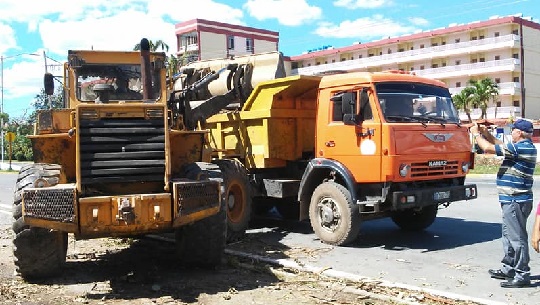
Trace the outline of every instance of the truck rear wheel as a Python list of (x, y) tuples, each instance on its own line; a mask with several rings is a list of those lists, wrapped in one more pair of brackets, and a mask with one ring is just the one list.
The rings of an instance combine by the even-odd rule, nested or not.
[(219, 166), (223, 175), (225, 189), (224, 194), (227, 210), (227, 242), (235, 242), (243, 237), (249, 225), (252, 214), (252, 198), (249, 180), (247, 171), (241, 163), (235, 160), (227, 160), (225, 159), (214, 162)]
[(22, 215), (22, 196), (24, 189), (31, 187), (35, 187), (58, 184), (59, 180), (61, 167), (55, 164), (32, 164), (22, 168), (19, 173), (16, 184), (16, 190), (14, 195), (13, 212), (14, 221), (12, 227), (14, 233), (13, 242), (14, 264), (15, 262), (16, 270), (24, 279), (34, 279), (47, 277), (56, 275), (60, 273), (66, 261), (67, 245), (67, 233), (58, 231), (35, 227), (31, 227), (25, 224)]
[[(178, 253), (182, 264), (187, 265), (196, 265), (204, 267), (214, 267), (220, 264), (226, 244), (226, 237), (227, 223), (225, 202), (222, 198), (220, 206), (220, 211), (214, 215), (198, 221), (192, 224), (178, 228), (175, 232), (175, 236)], [(214, 164), (201, 162), (197, 162), (188, 166), (185, 171), (187, 178), (195, 180), (218, 180), (221, 184), (223, 180), (218, 166)]]
[(423, 230), (430, 226), (435, 220), (437, 215), (438, 209), (438, 205), (430, 205), (422, 208), (418, 210), (416, 209), (409, 209), (400, 211), (396, 211), (392, 214), (391, 218), (395, 224), (404, 230), (411, 231), (418, 231)]
[(325, 243), (339, 246), (348, 244), (355, 240), (359, 234), (361, 221), (358, 206), (352, 203), (351, 195), (345, 187), (335, 182), (324, 182), (315, 189), (310, 202), (309, 213), (311, 225), (316, 235)]

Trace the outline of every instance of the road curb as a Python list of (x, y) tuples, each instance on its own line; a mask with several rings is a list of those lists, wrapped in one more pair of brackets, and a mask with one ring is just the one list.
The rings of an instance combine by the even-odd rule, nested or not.
[[(356, 282), (371, 282), (391, 288), (399, 288), (419, 292), (424, 292), (433, 295), (447, 298), (455, 300), (468, 301), (486, 305), (507, 305), (507, 303), (473, 297), (442, 291), (432, 289), (428, 289), (410, 285), (374, 279), (367, 277), (327, 268), (321, 268), (305, 264), (301, 264), (295, 261), (287, 259), (274, 259), (257, 255), (229, 249), (225, 249), (226, 254), (237, 256), (267, 263), (272, 265), (295, 269), (300, 271), (313, 273), (337, 279), (344, 279)], [(385, 301), (389, 300), (403, 304), (421, 304), (420, 302), (408, 301), (400, 298), (376, 294), (357, 289), (354, 289), (356, 293)]]

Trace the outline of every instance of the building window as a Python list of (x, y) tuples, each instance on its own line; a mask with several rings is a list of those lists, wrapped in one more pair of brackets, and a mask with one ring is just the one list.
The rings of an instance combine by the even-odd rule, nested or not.
[(351, 55), (350, 60), (354, 60), (354, 57), (352, 56)]
[(518, 29), (516, 29), (512, 31), (512, 34), (515, 35), (519, 35), (519, 33)]
[(316, 65), (320, 65), (320, 62), (316, 62)]
[(519, 101), (520, 100), (514, 100), (513, 103), (514, 108), (515, 107), (519, 107), (520, 106), (519, 103), (520, 105)]
[(494, 59), (496, 60), (500, 60), (500, 56), (498, 55), (496, 55)]
[(411, 66), (410, 71), (414, 71), (414, 67), (412, 67)]
[(478, 39), (476, 38), (478, 37), (474, 36), (470, 38), (472, 39), (470, 40), (474, 40), (473, 41)]
[(515, 53), (511, 56), (515, 59), (519, 59), (519, 57), (518, 53)]
[(422, 45), (421, 43), (420, 48), (424, 48), (425, 47), (423, 43)]
[(357, 57), (360, 59), (364, 56), (361, 54)]
[(420, 68), (420, 70), (424, 70), (424, 65), (421, 65)]
[(457, 88), (461, 87), (461, 82), (456, 82), (455, 87)]
[(459, 43), (460, 42), (460, 38), (456, 38), (455, 41), (455, 43)]
[(431, 46), (433, 47), (438, 46), (438, 43), (432, 43)]
[(228, 36), (227, 37), (227, 46), (228, 50), (234, 50), (235, 46), (234, 45), (234, 36), (230, 35)]
[(404, 52), (404, 48), (400, 48), (399, 47), (398, 52)]
[(438, 68), (438, 64), (433, 64), (432, 63), (431, 68)]
[(455, 65), (460, 65), (461, 63), (461, 61), (460, 60), (456, 60), (455, 63)]
[(480, 35), (479, 38), (481, 40), (485, 38), (483, 35)]
[(501, 107), (501, 101), (497, 101), (496, 103), (496, 107)]
[(500, 82), (500, 78), (495, 78), (495, 83), (499, 84)]
[(500, 36), (500, 32), (495, 32), (494, 35), (494, 37), (499, 37)]
[(473, 59), (472, 58), (471, 63), (473, 63), (473, 64), (478, 62), (478, 60), (477, 59)]
[(252, 38), (246, 38), (246, 50), (247, 52), (251, 52), (252, 53), (254, 51), (253, 40)]
[(517, 82), (516, 83), (520, 81), (519, 77), (517, 76), (515, 77), (513, 77), (513, 82)]
[(485, 58), (481, 57), (479, 60), (479, 62), (485, 62)]

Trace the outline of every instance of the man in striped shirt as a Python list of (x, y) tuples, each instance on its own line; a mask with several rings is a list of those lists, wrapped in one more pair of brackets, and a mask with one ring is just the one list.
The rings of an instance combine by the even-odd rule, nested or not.
[(497, 175), (497, 185), (500, 203), (502, 210), (502, 239), (504, 251), (501, 268), (496, 270), (491, 269), (488, 271), (492, 278), (507, 280), (499, 285), (506, 288), (513, 288), (530, 286), (530, 277), (528, 235), (526, 229), (527, 219), (532, 211), (533, 199), (532, 187), (533, 183), (533, 175), (536, 163), (537, 151), (531, 140), (533, 125), (529, 120), (519, 119), (512, 124), (512, 142), (504, 143), (496, 138), (484, 128), (479, 126), (475, 123), (470, 130), (478, 145), (486, 153), (493, 153), (504, 158)]

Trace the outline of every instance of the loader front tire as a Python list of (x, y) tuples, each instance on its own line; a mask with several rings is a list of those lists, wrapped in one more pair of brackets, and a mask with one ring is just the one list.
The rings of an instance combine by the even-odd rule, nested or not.
[(12, 212), (14, 220), (12, 227), (13, 231), (13, 251), (16, 270), (23, 278), (28, 280), (49, 277), (59, 274), (65, 264), (68, 242), (67, 233), (36, 227), (31, 227), (25, 224), (22, 213), (22, 196), (24, 189), (31, 187), (36, 187), (36, 181), (46, 182), (50, 186), (58, 184), (59, 180), (61, 167), (55, 164), (32, 164), (22, 168), (19, 173), (16, 184), (16, 188)]
[[(220, 205), (220, 211), (216, 214), (188, 225), (179, 228), (175, 230), (175, 234), (176, 244), (181, 264), (188, 266), (194, 265), (207, 268), (212, 268), (218, 266), (221, 262), (226, 244), (227, 228), (227, 223), (225, 202), (221, 196)], [(222, 183), (223, 179), (219, 167), (214, 164), (202, 162), (197, 162), (187, 166), (186, 171), (186, 177), (195, 180), (214, 180)], [(223, 185), (221, 191), (223, 193)]]
[(224, 198), (226, 203), (227, 215), (227, 242), (233, 242), (239, 240), (244, 236), (252, 216), (252, 197), (248, 174), (244, 166), (238, 161), (230, 159), (216, 160), (215, 162), (222, 171), (224, 182)]
[(321, 241), (327, 244), (339, 246), (346, 245), (354, 241), (359, 234), (361, 221), (358, 206), (353, 204), (350, 193), (344, 186), (334, 182), (324, 182), (315, 189), (312, 196), (309, 209), (309, 213), (311, 225), (315, 233)]

